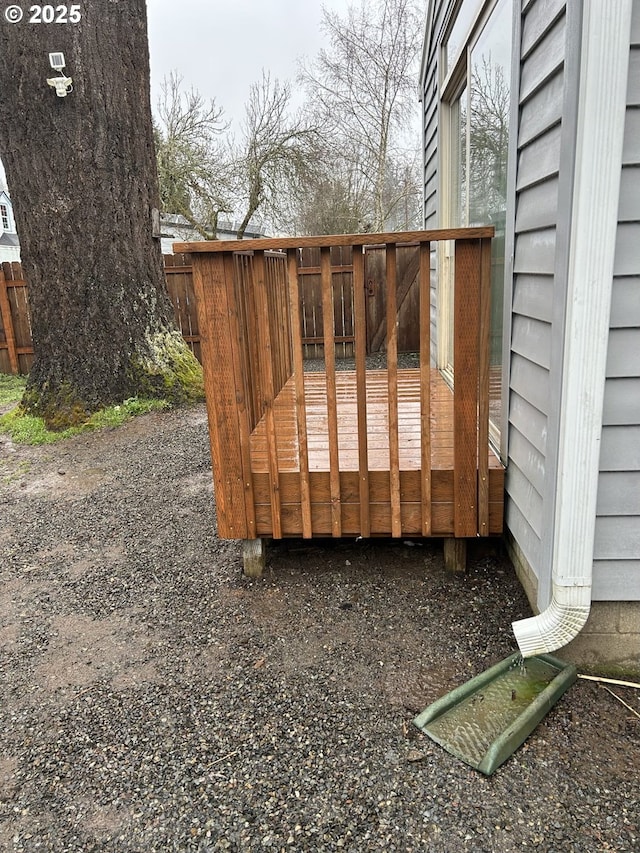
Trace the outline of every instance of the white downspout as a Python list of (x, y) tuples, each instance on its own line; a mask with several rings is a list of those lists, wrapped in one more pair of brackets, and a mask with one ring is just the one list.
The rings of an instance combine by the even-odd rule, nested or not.
[(574, 193), (572, 216), (559, 439), (557, 498), (553, 531), (552, 599), (549, 607), (537, 616), (514, 622), (512, 627), (523, 657), (552, 652), (571, 642), (584, 626), (590, 612), (601, 431), (620, 185), (628, 71), (632, 0), (584, 0)]

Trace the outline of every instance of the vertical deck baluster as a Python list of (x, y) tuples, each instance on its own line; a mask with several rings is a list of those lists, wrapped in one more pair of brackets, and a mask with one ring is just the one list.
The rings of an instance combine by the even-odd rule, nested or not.
[(367, 414), (366, 405), (367, 399), (366, 376), (366, 317), (364, 255), (362, 246), (354, 245), (352, 254), (354, 306), (355, 315), (354, 323), (357, 401), (358, 456), (360, 516), (360, 535), (367, 538), (371, 535), (369, 477), (368, 454)]
[(490, 338), (491, 316), (491, 239), (481, 239), (480, 315), (479, 320), (479, 390), (478, 419), (478, 531), (481, 536), (489, 536), (489, 417), (490, 373)]
[(399, 447), (398, 398), (398, 371), (397, 354), (398, 332), (397, 303), (397, 256), (395, 244), (386, 244), (387, 331), (387, 362), (389, 441), (390, 471), (391, 525), (393, 538), (402, 536)]
[(321, 247), (321, 277), (323, 316), (323, 333), (327, 398), (331, 509), (331, 522), (332, 536), (339, 538), (342, 534), (338, 434), (337, 401), (335, 359), (335, 329), (330, 247)]
[(246, 331), (241, 325), (236, 295), (237, 283), (234, 276), (234, 262), (232, 253), (224, 253), (224, 274), (227, 296), (230, 336), (229, 340), (233, 370), (235, 377), (240, 449), (247, 523), (247, 538), (254, 538), (256, 534), (256, 523), (250, 448), (250, 427), (249, 400), (250, 390), (249, 378), (243, 375), (248, 365), (248, 343)]
[(287, 252), (287, 260), (289, 284), (290, 312), (292, 337), (293, 361), (296, 395), (296, 408), (298, 443), (299, 458), (302, 534), (304, 538), (312, 538), (312, 524), (311, 509), (306, 411), (302, 333), (300, 313), (300, 299), (298, 269), (298, 251), (290, 248)]
[(431, 408), (430, 369), (431, 359), (430, 355), (431, 337), (430, 333), (431, 309), (430, 258), (431, 248), (429, 242), (420, 242), (420, 257), (419, 283), (420, 293), (420, 356), (421, 468), (422, 536), (430, 536), (432, 532), (431, 447)]
[(281, 513), (277, 444), (273, 407), (274, 401), (273, 352), (270, 328), (265, 270), (264, 250), (255, 251), (253, 262), (253, 284), (255, 291), (255, 300), (257, 320), (257, 328), (262, 356), (259, 361), (263, 394), (270, 488), (270, 497), (272, 520), (272, 533), (274, 538), (282, 538)]
[(480, 240), (461, 239), (455, 242), (454, 304), (454, 533), (457, 538), (476, 537), (478, 530), (478, 511), (477, 496), (478, 474), (478, 361), (480, 282)]

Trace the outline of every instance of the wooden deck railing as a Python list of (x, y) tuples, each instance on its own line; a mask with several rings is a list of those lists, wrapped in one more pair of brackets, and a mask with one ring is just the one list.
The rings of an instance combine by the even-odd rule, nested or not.
[[(330, 512), (330, 535), (345, 534), (346, 504), (359, 512), (358, 532), (363, 536), (384, 532), (396, 537), (404, 534), (408, 491), (407, 450), (399, 398), (397, 280), (398, 248), (412, 243), (417, 247), (419, 292), (419, 430), (416, 468), (420, 471), (421, 535), (443, 535), (432, 526), (432, 474), (438, 450), (432, 446), (432, 385), (434, 372), (430, 359), (432, 249), (438, 241), (455, 241), (454, 352), (453, 409), (450, 440), (453, 447), (452, 536), (469, 537), (497, 532), (490, 523), (489, 382), (490, 258), (491, 228), (377, 234), (178, 244), (175, 250), (191, 253), (199, 314), (219, 530), (222, 537), (248, 539), (267, 534), (276, 538), (294, 533), (306, 537), (319, 534), (323, 506)], [(386, 394), (385, 431), (388, 422), (388, 483), (380, 493), (374, 489), (371, 460), (376, 450), (368, 445), (374, 426), (367, 399), (367, 344), (364, 246), (385, 246), (386, 310)], [(344, 400), (343, 384), (337, 381), (335, 355), (334, 286), (330, 251), (335, 247), (351, 249), (355, 353), (355, 419), (358, 486), (355, 496), (347, 485), (352, 463), (346, 461), (353, 438), (344, 431), (351, 403)], [(304, 344), (301, 314), (301, 248), (318, 250), (322, 293), (326, 410), (320, 421), (310, 414), (303, 358)], [(286, 383), (293, 383), (294, 435), (285, 434), (279, 395)], [(263, 476), (268, 476), (269, 523), (257, 520), (255, 493)], [(318, 468), (311, 441), (326, 440), (328, 447), (328, 495), (323, 474)], [(388, 531), (372, 521), (383, 495), (388, 496), (390, 522)], [(287, 496), (289, 480), (281, 472), (284, 457), (296, 461), (295, 497)], [(270, 277), (270, 251), (286, 258), (287, 278)], [(266, 472), (262, 475), (255, 456), (257, 424), (266, 447)], [(339, 274), (343, 277), (349, 265), (342, 252)], [(321, 433), (309, 434), (310, 424), (321, 422)]]

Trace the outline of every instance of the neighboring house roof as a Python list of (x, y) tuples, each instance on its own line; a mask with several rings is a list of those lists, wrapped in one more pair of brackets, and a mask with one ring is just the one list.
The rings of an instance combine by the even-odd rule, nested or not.
[[(162, 250), (165, 255), (173, 252), (172, 245), (173, 241), (200, 241), (204, 239), (197, 231), (193, 225), (188, 222), (184, 216), (177, 214), (160, 214)], [(224, 240), (236, 239), (240, 221), (218, 220), (217, 239)], [(262, 222), (252, 219), (244, 235), (247, 240), (267, 236), (262, 229)]]
[(0, 246), (19, 247), (19, 240), (17, 234), (8, 232), (3, 232), (0, 236)]

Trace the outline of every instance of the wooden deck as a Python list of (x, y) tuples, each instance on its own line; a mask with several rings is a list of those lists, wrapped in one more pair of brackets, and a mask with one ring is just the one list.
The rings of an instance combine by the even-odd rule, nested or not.
[[(420, 371), (416, 369), (398, 370), (398, 415), (400, 502), (403, 535), (423, 535), (421, 468), (422, 470)], [(430, 452), (431, 466), (430, 529), (433, 536), (454, 536), (454, 500), (453, 393), (437, 370), (432, 370), (430, 385)], [(366, 375), (367, 462), (372, 535), (388, 535), (391, 528), (391, 510), (388, 375), (386, 370), (368, 370)], [(313, 531), (319, 535), (332, 535), (331, 511), (329, 434), (326, 374), (306, 371), (304, 376), (308, 458)], [(359, 535), (361, 531), (359, 480), (360, 460), (358, 438), (357, 379), (355, 371), (337, 371), (336, 379), (341, 528), (342, 535)], [(276, 398), (273, 411), (277, 441), (277, 467), (280, 474), (280, 497), (283, 535), (302, 535), (300, 472), (300, 448), (298, 436), (295, 382), (290, 378)], [(257, 531), (259, 535), (271, 535), (272, 523), (266, 418), (262, 418), (251, 436), (250, 449)], [(489, 489), (489, 534), (500, 534), (502, 530), (504, 471), (495, 454), (488, 447)]]
[[(504, 477), (501, 465), (489, 449), (489, 351), (491, 228), (454, 230), (175, 244), (176, 252), (191, 252), (203, 356), (219, 536), (242, 539), (291, 536), (439, 536), (456, 540), (501, 533)], [(430, 334), (434, 313), (436, 242), (454, 241), (453, 392), (433, 365)], [(323, 354), (324, 373), (305, 370), (305, 289), (314, 281), (314, 344)], [(416, 327), (417, 369), (400, 369), (398, 328), (410, 305)], [(336, 306), (350, 305), (354, 371), (337, 370), (336, 356), (344, 342)], [(385, 370), (366, 370), (372, 339), (385, 353)], [(372, 338), (366, 301), (377, 292), (376, 333)], [(378, 247), (374, 266), (367, 247)]]

